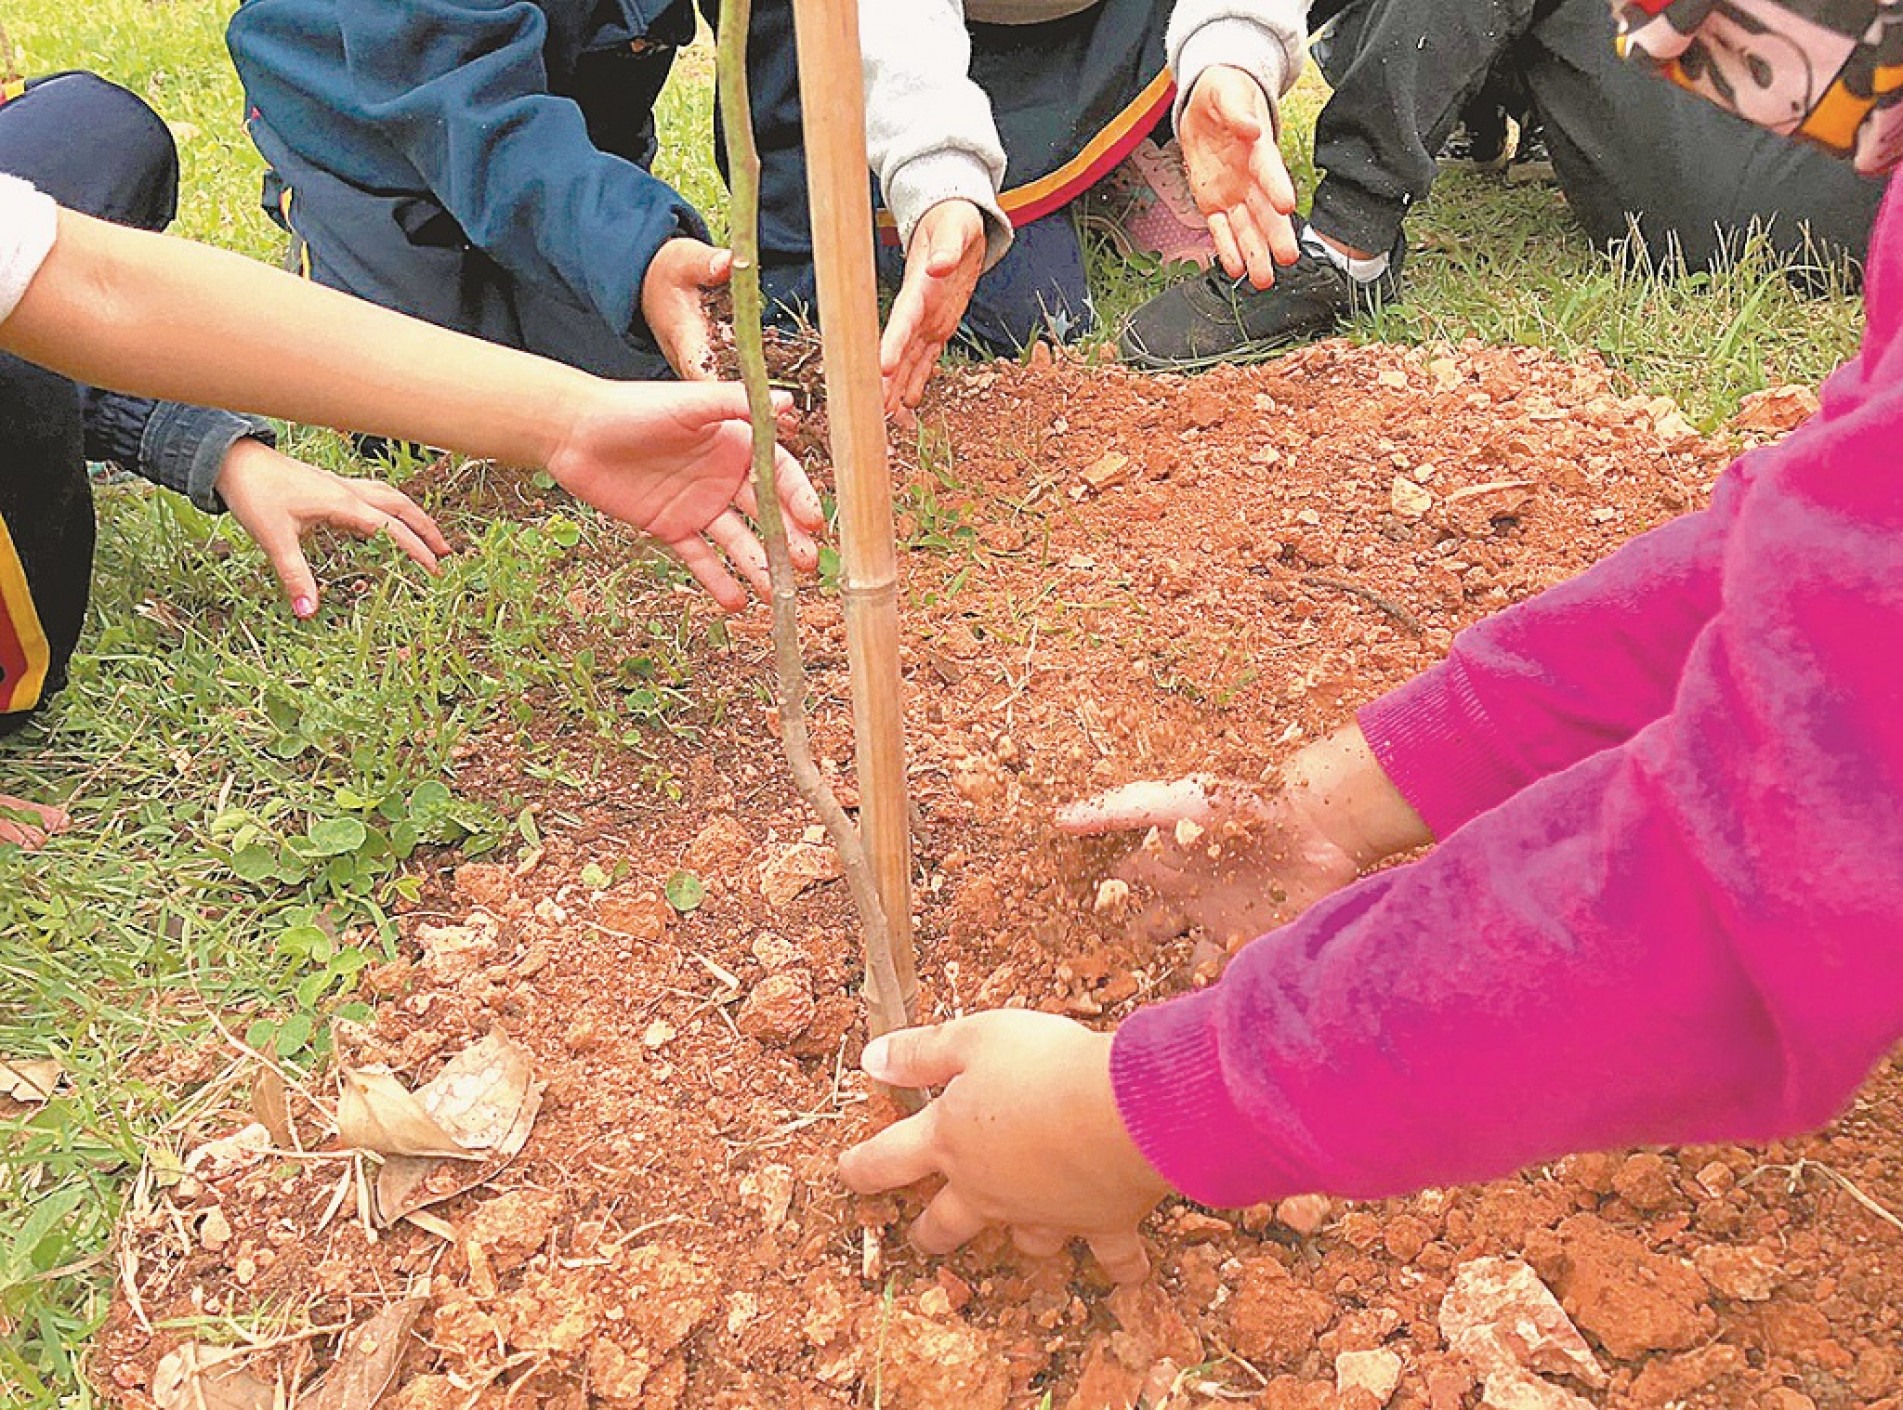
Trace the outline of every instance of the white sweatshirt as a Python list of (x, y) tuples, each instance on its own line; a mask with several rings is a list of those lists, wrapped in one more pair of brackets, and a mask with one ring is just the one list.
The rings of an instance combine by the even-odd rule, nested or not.
[(57, 231), (57, 207), (53, 201), (24, 180), (0, 173), (0, 323), (11, 315), (53, 247)]
[[(988, 98), (970, 78), (971, 49), (965, 0), (861, 0), (860, 15), (870, 161), (906, 247), (919, 220), (934, 206), (951, 199), (969, 200), (985, 214), (988, 236), (987, 268), (1009, 248), (1012, 230), (998, 201), (1007, 164)], [(1178, 86), (1175, 115), (1179, 120), (1187, 96), (1204, 70), (1220, 63), (1243, 69), (1255, 78), (1273, 105), (1298, 78), (1304, 57), (1308, 0), (1175, 0), (1166, 35), (1166, 54)], [(971, 19), (1003, 19), (992, 12), (1003, 0), (970, 0)]]

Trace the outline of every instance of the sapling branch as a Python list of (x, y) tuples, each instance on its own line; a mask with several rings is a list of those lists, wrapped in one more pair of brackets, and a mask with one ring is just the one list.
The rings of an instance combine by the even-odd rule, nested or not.
[[(731, 191), (732, 288), (735, 344), (752, 420), (752, 459), (761, 534), (769, 558), (775, 695), (783, 749), (798, 792), (821, 820), (835, 848), (863, 928), (870, 1032), (876, 1036), (911, 1023), (894, 957), (892, 935), (868, 852), (859, 831), (813, 760), (806, 717), (807, 681), (799, 639), (796, 586), (778, 493), (776, 466), (777, 430), (764, 343), (764, 301), (760, 279), (758, 224), (761, 165), (752, 131), (745, 56), (751, 0), (722, 0), (719, 19), (717, 74)], [(897, 1093), (901, 1101), (915, 1107), (918, 1094)]]

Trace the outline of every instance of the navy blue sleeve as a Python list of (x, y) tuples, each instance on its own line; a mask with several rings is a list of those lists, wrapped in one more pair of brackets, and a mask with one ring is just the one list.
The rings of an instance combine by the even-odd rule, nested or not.
[(520, 279), (562, 287), (620, 331), (637, 326), (642, 278), (655, 253), (668, 238), (705, 231), (696, 213), (672, 188), (633, 163), (600, 151), (591, 140), (579, 105), (552, 94), (543, 55), (548, 19), (529, 0), (339, 0), (336, 7), (351, 83), (368, 116), (417, 170), (473, 243)]

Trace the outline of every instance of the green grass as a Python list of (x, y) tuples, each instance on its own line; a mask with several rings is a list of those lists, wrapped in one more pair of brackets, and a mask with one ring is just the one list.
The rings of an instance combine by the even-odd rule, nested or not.
[[(619, 551), (619, 535), (582, 511), (531, 509), (494, 521), (458, 516), (466, 547), (437, 582), (422, 578), (385, 549), (346, 544), (318, 555), (329, 603), (318, 622), (297, 626), (281, 610), (261, 559), (236, 530), (140, 486), (102, 487), (93, 615), (71, 686), (42, 723), (0, 749), (0, 790), (70, 804), (80, 824), (36, 857), (0, 848), (0, 1057), (58, 1056), (71, 1071), (72, 1090), (28, 1118), (0, 1122), (0, 1406), (91, 1405), (78, 1365), (108, 1302), (107, 1233), (129, 1180), (185, 1096), (165, 1081), (154, 1054), (205, 1038), (204, 1008), (216, 1007), (245, 1038), (303, 1064), (322, 1058), (329, 1018), (349, 1010), (352, 975), (389, 944), (388, 908), (408, 887), (403, 860), (414, 845), (458, 844), (468, 853), (518, 842), (520, 798), (461, 794), (444, 785), (457, 750), (479, 731), (506, 731), (540, 711), (560, 724), (552, 743), (522, 740), (531, 777), (582, 786), (604, 756), (692, 726), (718, 707), (692, 685), (698, 642), (666, 587), (671, 574)], [(1707, 422), (1768, 379), (1815, 379), (1851, 349), (1860, 318), (1855, 299), (1799, 300), (1760, 262), (1715, 278), (1666, 286), (1622, 272), (1587, 249), (1552, 191), (1468, 179), (1447, 181), (1410, 223), (1409, 301), (1355, 330), (1358, 337), (1508, 339), (1603, 352), (1642, 391), (1671, 393)], [(180, 232), (268, 259), (281, 239), (257, 208), (258, 171), (220, 35), (227, 8), (177, 0), (11, 0), (4, 18), (12, 65), (28, 73), (90, 67), (143, 92), (179, 129), (185, 170)], [(722, 226), (721, 188), (709, 158), (710, 60), (690, 53), (663, 101), (663, 171)], [(919, 543), (957, 553), (970, 530), (925, 479), (905, 503)], [(1113, 317), (1158, 287), (1158, 272), (1097, 258), (1100, 307)], [(1302, 153), (1323, 91), (1311, 77), (1289, 104), (1288, 149), (1300, 189), (1314, 185)], [(364, 473), (339, 437), (300, 433), (296, 449), (334, 468)], [(663, 793), (677, 786), (657, 764), (650, 780)], [(573, 591), (613, 609), (568, 606)]]

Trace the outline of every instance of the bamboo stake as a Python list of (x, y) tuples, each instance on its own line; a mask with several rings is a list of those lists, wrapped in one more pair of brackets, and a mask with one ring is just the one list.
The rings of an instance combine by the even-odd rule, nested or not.
[[(717, 67), (732, 192), (734, 333), (752, 417), (754, 471), (760, 526), (767, 549), (771, 576), (776, 699), (784, 749), (798, 791), (820, 817), (836, 848), (865, 932), (866, 984), (870, 1032), (875, 1036), (907, 1025), (914, 1017), (915, 985), (910, 943), (909, 874), (901, 869), (898, 905), (891, 905), (877, 846), (870, 850), (812, 759), (805, 712), (806, 680), (798, 637), (797, 596), (779, 499), (775, 469), (776, 431), (764, 346), (758, 239), (760, 164), (752, 131), (745, 59), (751, 0), (722, 0)], [(884, 597), (890, 608), (890, 709), (877, 714), (898, 724), (895, 570), (889, 570)], [(881, 778), (889, 789), (896, 780), (900, 849), (906, 846), (902, 738), (895, 754), (880, 752)], [(872, 836), (874, 780), (866, 771), (865, 708), (858, 708), (863, 817)], [(843, 560), (852, 565), (866, 519), (863, 504), (845, 526)], [(826, 346), (829, 407), (837, 429), (842, 415), (832, 399), (844, 392), (834, 372), (831, 334)], [(875, 352), (871, 382), (882, 486), (884, 441)], [(866, 703), (858, 653), (854, 653), (853, 682), (856, 708)], [(892, 549), (889, 491), (886, 487), (885, 553), (890, 565)], [(853, 604), (862, 594), (847, 586), (849, 648), (853, 645)], [(868, 247), (865, 266), (867, 289), (871, 288), (872, 266)], [(847, 491), (842, 470), (839, 488), (843, 511)], [(842, 439), (836, 428), (833, 445), (837, 457)], [(843, 580), (853, 582), (849, 565)]]
[(857, 0), (793, 0), (810, 211), (833, 457), (840, 509), (842, 586), (856, 731), (856, 766), (862, 797), (861, 819), (891, 930), (893, 954), (907, 1016), (917, 1016), (911, 900), (910, 810), (907, 798), (898, 629), (896, 548), (879, 357), (879, 328)]

